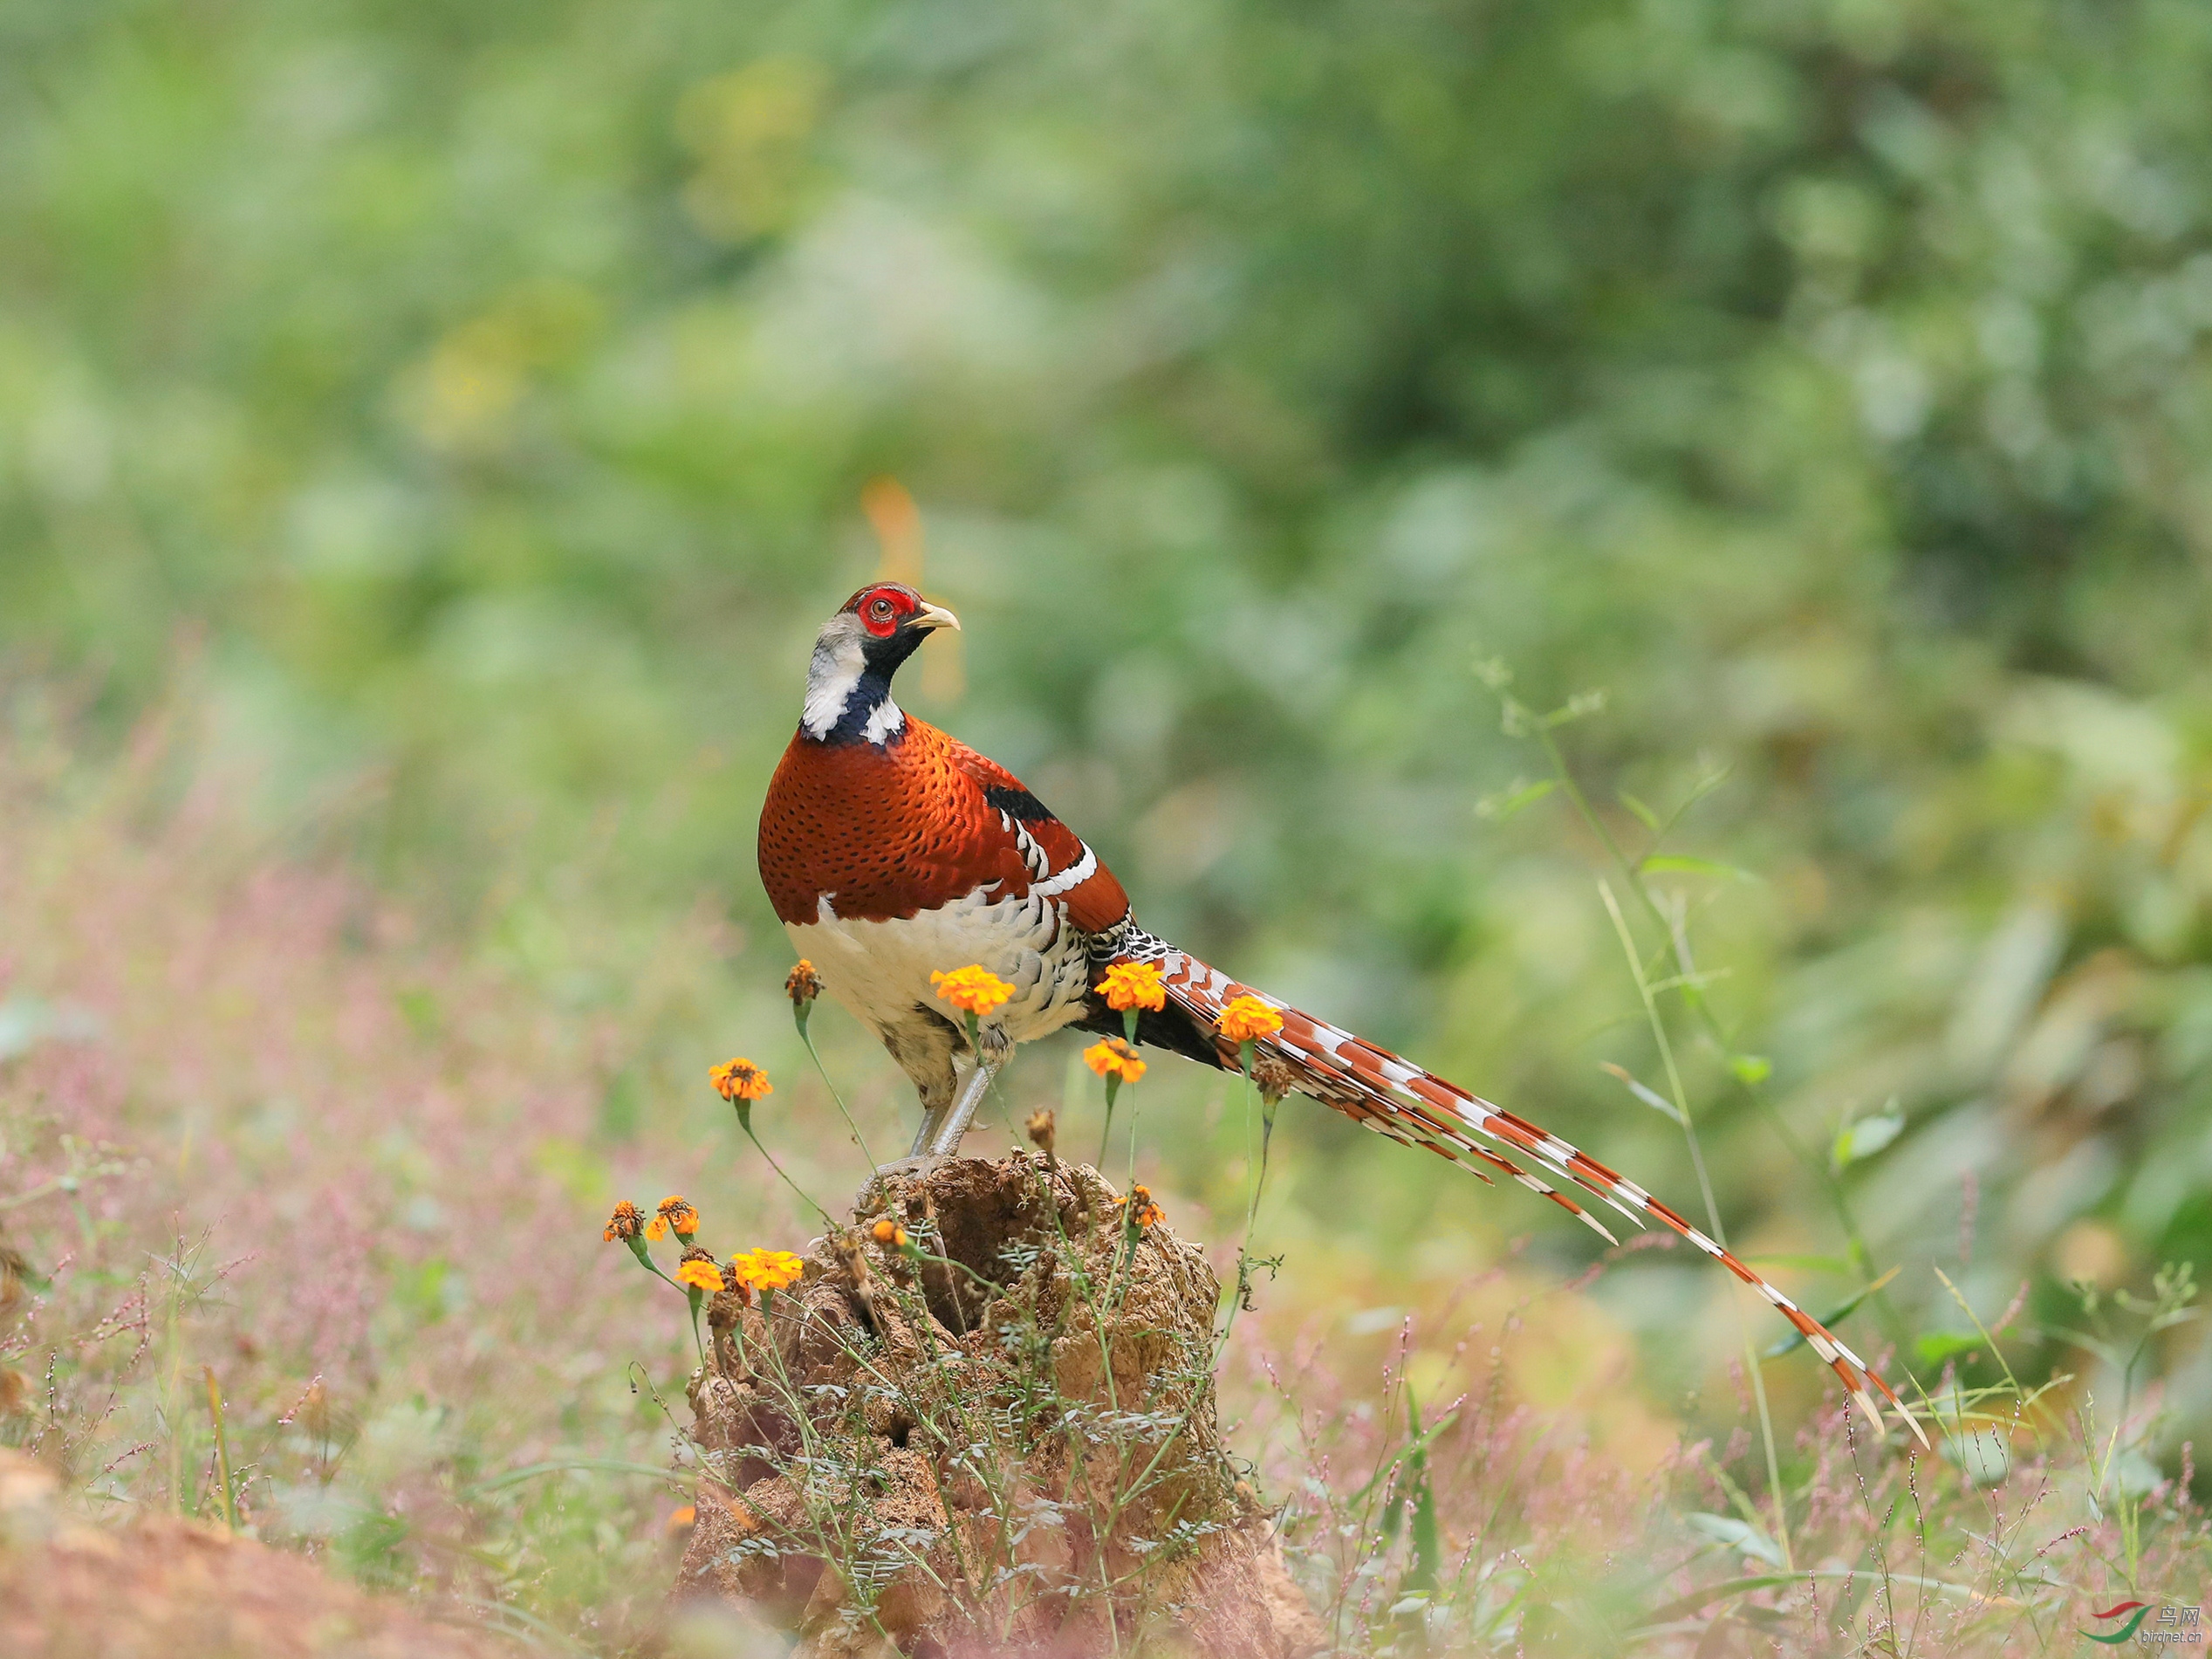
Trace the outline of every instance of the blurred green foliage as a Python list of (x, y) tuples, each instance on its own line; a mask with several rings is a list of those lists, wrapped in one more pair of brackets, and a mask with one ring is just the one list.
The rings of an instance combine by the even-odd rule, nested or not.
[[(0, 637), (18, 665), (76, 682), (118, 728), (182, 673), (286, 827), (364, 775), (362, 857), (565, 973), (580, 970), (550, 916), (624, 916), (633, 957), (703, 893), (745, 928), (740, 972), (768, 981), (784, 950), (750, 872), (753, 812), (791, 721), (812, 628), (877, 563), (859, 490), (893, 473), (923, 504), (929, 590), (963, 614), (962, 659), (925, 664), (913, 704), (1011, 766), (1101, 847), (1155, 929), (1421, 1055), (1678, 1195), (1688, 1179), (1680, 1132), (1597, 1068), (1657, 1081), (1630, 980), (1593, 885), (1604, 854), (1553, 795), (1500, 812), (1545, 762), (1504, 733), (1474, 662), (1495, 655), (1537, 707), (1601, 687), (1607, 711), (1559, 733), (1577, 775), (1632, 855), (1702, 778), (1726, 770), (1666, 848), (1752, 873), (1648, 867), (1654, 894), (1688, 907), (1724, 1041), (1686, 1041), (1691, 1099), (1738, 1239), (1904, 1264), (1887, 1336), (1965, 1324), (1921, 1263), (1945, 1259), (1985, 1321), (2035, 1274), (2024, 1334), (2067, 1324), (2066, 1277), (2135, 1284), (2212, 1242), (2212, 703), (2206, 566), (2212, 554), (2212, 12), (2195, 0), (1393, 0), (1078, 5), (512, 0), (0, 0)], [(1490, 1196), (1308, 1114), (1291, 1130), (1346, 1153), (1323, 1201), (1390, 1244)], [(1619, 1311), (1659, 1332), (1711, 1289), (1661, 1265)], [(2183, 1419), (2212, 1417), (2212, 1361), (2190, 1345), (2164, 1351)], [(610, 1089), (610, 1128), (640, 1110), (632, 1076)], [(2054, 1333), (2042, 1363), (2086, 1363)]]

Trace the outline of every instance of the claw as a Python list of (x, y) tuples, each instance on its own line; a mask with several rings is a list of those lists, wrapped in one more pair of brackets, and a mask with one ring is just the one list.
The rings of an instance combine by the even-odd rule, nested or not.
[(947, 1156), (933, 1154), (913, 1155), (877, 1167), (875, 1173), (878, 1181), (887, 1182), (895, 1179), (925, 1176), (950, 1160)]

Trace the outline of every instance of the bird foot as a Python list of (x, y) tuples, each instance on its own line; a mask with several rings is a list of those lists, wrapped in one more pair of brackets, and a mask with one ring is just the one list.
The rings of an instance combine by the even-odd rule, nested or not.
[(887, 1181), (894, 1178), (924, 1176), (950, 1161), (948, 1156), (937, 1155), (916, 1155), (893, 1161), (877, 1168), (876, 1176), (879, 1180)]

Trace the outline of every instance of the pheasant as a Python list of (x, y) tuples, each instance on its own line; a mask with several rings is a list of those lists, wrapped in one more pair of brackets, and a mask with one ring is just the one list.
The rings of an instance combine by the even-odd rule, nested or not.
[[(934, 629), (959, 627), (956, 617), (901, 583), (881, 582), (859, 590), (821, 628), (812, 654), (801, 722), (770, 784), (758, 830), (758, 867), (775, 912), (825, 986), (880, 1040), (918, 1090), (924, 1116), (912, 1151), (921, 1160), (953, 1154), (990, 1080), (1017, 1046), (1071, 1026), (1120, 1034), (1124, 1017), (1109, 1010), (1099, 988), (1111, 966), (1149, 963), (1161, 974), (1165, 1005), (1140, 1011), (1137, 1040), (1224, 1070), (1240, 1067), (1239, 1047), (1218, 1029), (1224, 1009), (1237, 997), (1255, 996), (1281, 1018), (1280, 1029), (1257, 1040), (1257, 1056), (1284, 1067), (1291, 1087), (1397, 1141), (1435, 1152), (1481, 1175), (1501, 1172), (1614, 1240), (1585, 1202), (1592, 1197), (1639, 1225), (1656, 1219), (1772, 1303), (1878, 1424), (1883, 1421), (1876, 1389), (1919, 1435), (1915, 1416), (1861, 1358), (1781, 1291), (1664, 1203), (1554, 1135), (1360, 1038), (1243, 984), (1137, 926), (1126, 890), (1092, 849), (1006, 770), (897, 706), (893, 676)], [(935, 994), (930, 975), (979, 964), (1014, 988), (1010, 997), (969, 1033)]]

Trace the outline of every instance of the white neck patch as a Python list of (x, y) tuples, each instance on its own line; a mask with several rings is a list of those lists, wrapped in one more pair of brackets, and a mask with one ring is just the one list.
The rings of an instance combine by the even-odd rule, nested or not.
[[(866, 669), (856, 620), (841, 615), (825, 627), (815, 645), (811, 661), (802, 718), (803, 729), (817, 741), (824, 740), (843, 718)], [(903, 730), (906, 719), (895, 703), (887, 695), (871, 710), (863, 732), (866, 740), (880, 746)]]
[(865, 668), (858, 640), (826, 628), (818, 640), (811, 660), (802, 722), (808, 733), (819, 741), (838, 723)]
[(864, 730), (864, 735), (869, 743), (880, 746), (903, 730), (905, 720), (902, 710), (887, 695), (871, 711)]

